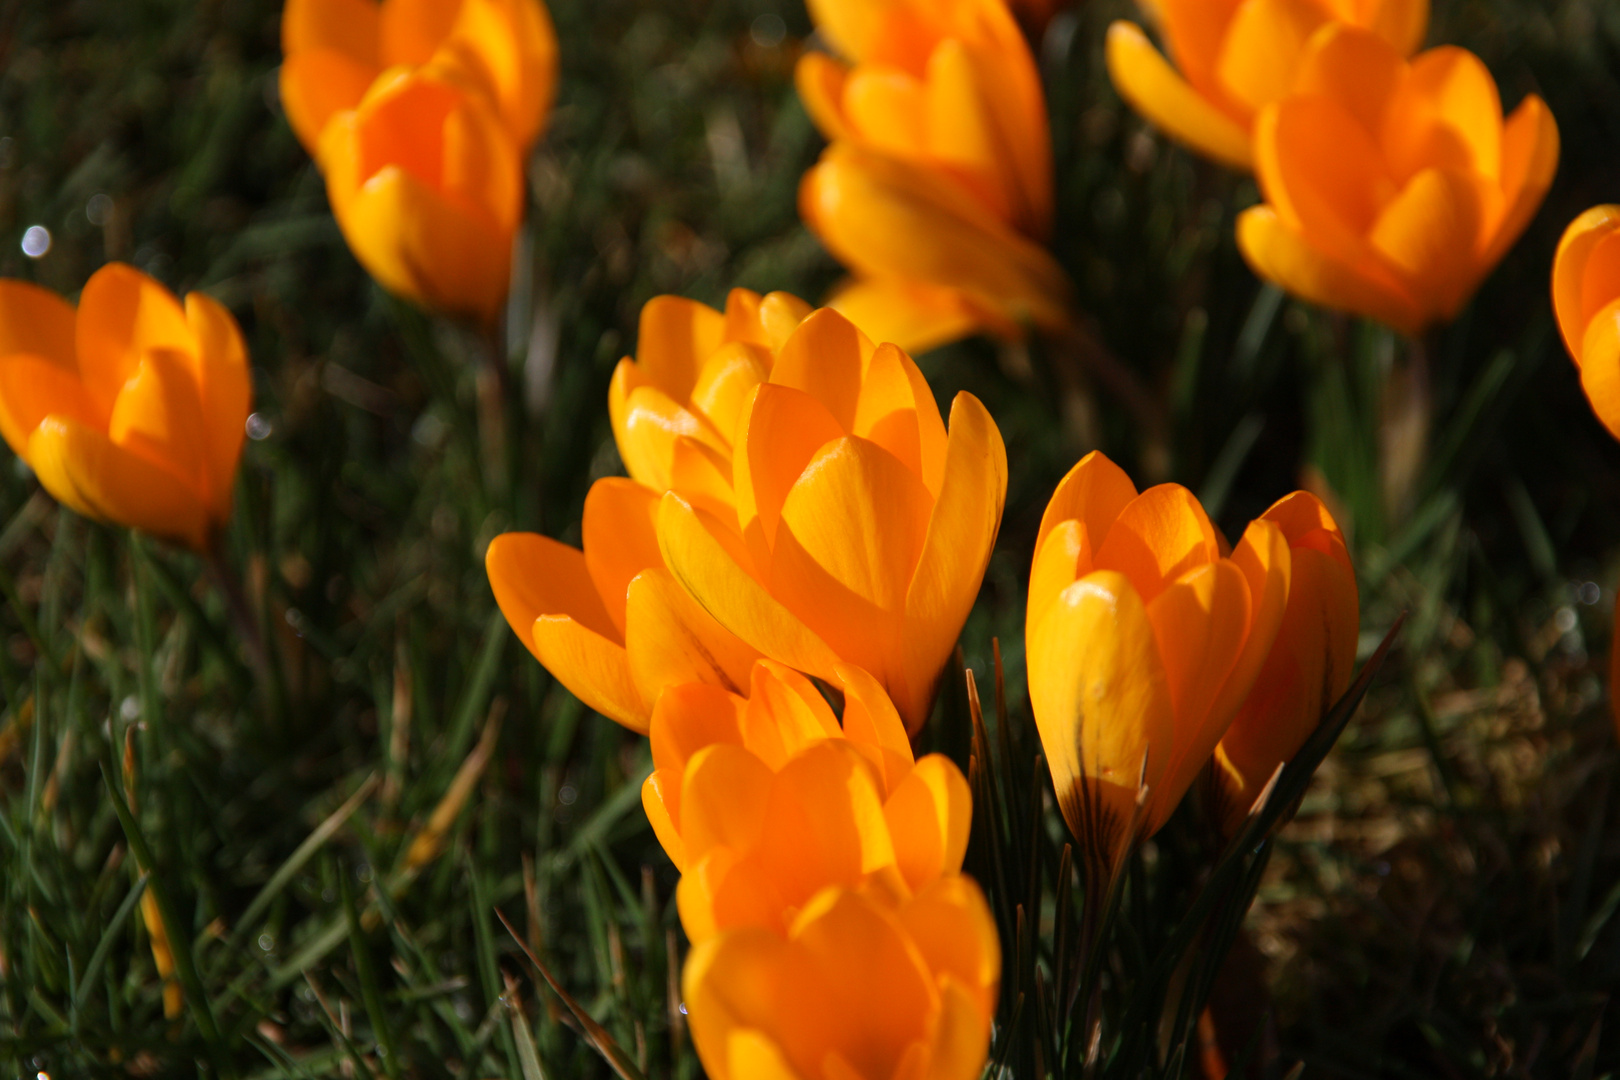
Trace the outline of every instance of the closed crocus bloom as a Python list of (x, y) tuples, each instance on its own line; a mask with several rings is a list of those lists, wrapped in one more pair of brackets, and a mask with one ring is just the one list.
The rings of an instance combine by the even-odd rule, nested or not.
[(1560, 145), (1554, 119), (1540, 98), (1530, 94), (1504, 123), (1497, 87), (1480, 60), (1464, 50), (1445, 46), (1406, 61), (1381, 38), (1363, 30), (1331, 25), (1314, 36), (1305, 50), (1294, 95), (1264, 110), (1256, 125), (1256, 170), (1267, 204), (1246, 210), (1237, 223), (1240, 248), (1257, 273), (1306, 300), (1379, 320), (1409, 336), (1454, 316), (1528, 224), (1552, 181)]
[(1558, 247), (1553, 269), (1552, 292), (1555, 310), (1564, 341), (1579, 370), (1582, 384), (1595, 413), (1612, 435), (1620, 439), (1620, 206), (1604, 205), (1587, 210), (1569, 225)]
[(665, 567), (653, 530), (660, 493), (624, 477), (598, 480), (586, 496), (582, 524), (583, 551), (533, 533), (505, 533), (493, 539), (485, 554), (486, 571), (496, 600), (516, 635), (547, 669), (586, 705), (633, 730), (646, 733), (658, 695), (668, 686), (705, 681), (734, 691), (748, 686), (750, 668), (759, 654), (723, 629), (676, 584)]
[(158, 282), (127, 265), (113, 262), (92, 276), (82, 291), (77, 310), (54, 294), (22, 281), (0, 281), (0, 434), (58, 501), (89, 518), (129, 526), (206, 552), (229, 517), (233, 485), (252, 397), (248, 358), (240, 330), (228, 311), (204, 294), (192, 292), (181, 302)]
[(1106, 56), (1111, 78), (1121, 96), (1167, 134), (1214, 160), (1246, 171), (1254, 166), (1251, 137), (1259, 112), (1291, 91), (1310, 37), (1323, 26), (1336, 23), (1364, 28), (1378, 35), (1403, 57), (1420, 48), (1427, 28), (1429, 0), (1156, 0), (1152, 9), (1175, 66), (1156, 50), (1140, 27), (1128, 21), (1116, 21), (1108, 31)]
[(332, 209), (352, 251), (368, 272), (390, 291), (434, 309), (484, 319), (492, 318), (505, 296), (509, 281), (512, 243), (523, 213), (523, 168), (515, 142), (485, 99), (430, 71), (397, 68), (378, 78), (356, 108), (333, 115), (322, 132), (319, 153)]
[(1280, 629), (1258, 677), (1216, 750), (1215, 793), (1219, 814), (1229, 835), (1235, 833), (1278, 766), (1290, 761), (1348, 686), (1352, 676), (1359, 629), (1359, 599), (1354, 571), (1340, 530), (1320, 500), (1306, 492), (1296, 492), (1275, 503), (1260, 519), (1276, 523), (1289, 545), (1289, 591)]
[(719, 513), (731, 509), (732, 445), (743, 408), (755, 387), (769, 378), (777, 352), (811, 309), (802, 300), (780, 291), (763, 297), (742, 288), (731, 291), (724, 314), (697, 302), (673, 296), (657, 296), (642, 308), (636, 358), (620, 360), (609, 389), (609, 407), (616, 442), (627, 472), (643, 484), (659, 491), (676, 488)]
[(975, 1080), (985, 1068), (1000, 971), (999, 943), (988, 906), (972, 879), (951, 874), (911, 897), (889, 895), (878, 882), (861, 889), (831, 887), (812, 898), (783, 933), (759, 927), (730, 931), (695, 945), (683, 971), (683, 989), (695, 1046), (710, 1078), (725, 1080)]
[(840, 664), (836, 672), (845, 703), (841, 724), (814, 685), (801, 674), (766, 660), (755, 665), (746, 697), (703, 683), (671, 687), (658, 700), (650, 727), (655, 770), (643, 786), (643, 804), (661, 842), (683, 875), (676, 895), (684, 928), (694, 942), (724, 930), (750, 924), (785, 931), (798, 910), (827, 885), (857, 886), (877, 876), (908, 895), (961, 868), (971, 822), (971, 796), (965, 778), (949, 759), (935, 753), (915, 761), (900, 717), (874, 678), (857, 668)]
[(718, 622), (765, 655), (830, 682), (840, 661), (865, 669), (880, 681), (913, 735), (925, 722), (940, 674), (977, 593), (998, 528), (1006, 489), (1006, 457), (999, 431), (979, 400), (963, 392), (953, 403), (948, 434), (932, 394), (912, 359), (894, 345), (877, 346), (836, 311), (821, 309), (808, 316), (779, 348), (769, 381), (754, 390), (736, 431), (733, 455), (734, 517), (729, 519), (675, 489), (664, 496), (656, 531), (666, 564), (684, 587)]
[(544, 127), (554, 97), (557, 67), (557, 42), (548, 11), (539, 0), (307, 0), (288, 0), (282, 16), (283, 63), (280, 72), (280, 95), (291, 126), (305, 148), (315, 155), (326, 124), (339, 113), (357, 108), (374, 82), (388, 69), (428, 67), (491, 101), (517, 147), (526, 149)]
[(1028, 321), (1049, 328), (1065, 325), (1068, 281), (1041, 245), (1052, 227), (1051, 151), (1043, 93), (1030, 49), (1003, 0), (814, 0), (811, 15), (846, 62), (815, 52), (802, 57), (796, 74), (800, 95), (819, 127), (834, 145), (802, 182), (800, 205), (805, 221), (857, 277), (832, 302), (875, 338), (919, 350), (982, 328), (1013, 337)]
[(1231, 555), (1194, 496), (1180, 485), (1164, 484), (1139, 494), (1123, 471), (1096, 451), (1083, 458), (1060, 483), (1042, 519), (1032, 566), (1026, 618), (1026, 650), (1030, 700), (1065, 819), (1091, 859), (1113, 864), (1121, 854), (1141, 781), (1149, 790), (1140, 830), (1145, 837), (1162, 826), (1206, 763), (1256, 680), (1283, 619), (1288, 593), (1290, 554), (1285, 532), (1272, 520), (1253, 521)]

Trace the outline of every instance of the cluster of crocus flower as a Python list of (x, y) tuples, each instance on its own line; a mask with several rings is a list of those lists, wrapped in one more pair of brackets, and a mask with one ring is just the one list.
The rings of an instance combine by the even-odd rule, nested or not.
[(1118, 23), (1109, 31), (1109, 67), (1120, 93), (1169, 134), (1222, 163), (1256, 171), (1265, 202), (1240, 217), (1237, 241), (1254, 271), (1292, 293), (1323, 306), (1371, 317), (1409, 336), (1454, 317), (1532, 219), (1552, 181), (1560, 150), (1556, 125), (1542, 100), (1532, 93), (1505, 119), (1496, 85), (1477, 56), (1456, 47), (1439, 47), (1406, 59), (1421, 45), (1427, 25), (1427, 0), (1167, 0), (1155, 5), (1178, 75), (1134, 24)]
[(555, 90), (558, 46), (542, 0), (381, 0), (289, 0), (283, 12), (280, 95), (293, 130), (322, 169), (334, 214), (355, 256), (384, 288), (436, 310), (488, 321), (508, 290), (513, 240), (524, 213), (524, 156), (545, 125)]
[(601, 713), (651, 737), (655, 769), (643, 788), (643, 804), (661, 842), (682, 873), (677, 904), (693, 948), (684, 988), (696, 1044), (711, 1075), (805, 1077), (977, 1074), (986, 1056), (1000, 965), (995, 926), (978, 887), (960, 874), (972, 807), (967, 783), (953, 763), (935, 754), (916, 760), (911, 748), (987, 566), (1006, 492), (1006, 458), (997, 427), (975, 397), (959, 394), (947, 423), (914, 361), (894, 344), (877, 345), (834, 309), (813, 310), (792, 296), (733, 291), (724, 311), (666, 296), (644, 306), (636, 358), (621, 360), (608, 393), (614, 434), (629, 477), (599, 479), (585, 501), (582, 550), (533, 534), (505, 534), (491, 544), (485, 560), (497, 600), (517, 634), (564, 685)]
[(831, 145), (802, 181), (799, 207), (806, 224), (854, 274), (830, 302), (874, 337), (917, 352), (981, 330), (1015, 338), (1029, 325), (1060, 332), (1069, 322), (1067, 277), (1044, 248), (1053, 217), (1051, 150), (1044, 96), (1034, 58), (1005, 0), (810, 0), (811, 17), (841, 58), (810, 52), (799, 61), (797, 82), (801, 98)]
[(212, 550), (231, 510), (233, 484), (253, 394), (246, 347), (233, 316), (217, 302), (197, 291), (187, 295), (183, 304), (156, 280), (125, 264), (111, 263), (95, 273), (84, 286), (77, 309), (53, 293), (22, 281), (0, 280), (0, 434), (59, 502), (92, 519), (129, 526), (204, 552)]
[(1236, 547), (1230, 547), (1188, 490), (1169, 483), (1139, 493), (1121, 469), (1095, 451), (1080, 461), (1058, 486), (1042, 519), (1031, 571), (1026, 623), (1027, 665), (1031, 703), (1064, 815), (1089, 860), (1115, 866), (1131, 842), (1159, 830), (1200, 775), (1207, 775), (1211, 799), (1225, 828), (1236, 830), (1277, 766), (1291, 758), (1350, 681), (1359, 617), (1355, 579), (1341, 534), (1320, 501), (1303, 491), (1288, 496), (1251, 524)]

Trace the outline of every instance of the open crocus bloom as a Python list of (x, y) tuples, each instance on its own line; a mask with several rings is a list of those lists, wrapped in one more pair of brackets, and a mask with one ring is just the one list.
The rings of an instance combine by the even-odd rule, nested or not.
[(516, 144), (486, 100), (429, 71), (395, 68), (379, 77), (356, 108), (335, 114), (323, 127), (319, 155), (333, 212), (354, 255), (385, 289), (434, 309), (488, 319), (499, 309), (508, 288), (513, 240), (523, 214), (523, 168)]
[(654, 297), (641, 311), (636, 359), (621, 359), (609, 388), (609, 407), (617, 447), (631, 477), (654, 490), (678, 489), (716, 513), (732, 512), (732, 447), (742, 410), (752, 391), (769, 378), (777, 353), (811, 309), (800, 299), (779, 291), (763, 297), (744, 289), (733, 289), (724, 314), (695, 301), (673, 296)]
[(1140, 830), (1144, 837), (1162, 826), (1213, 752), (1262, 668), (1282, 620), (1288, 596), (1290, 552), (1282, 529), (1273, 520), (1255, 520), (1231, 555), (1194, 496), (1180, 485), (1164, 484), (1139, 494), (1122, 470), (1095, 451), (1077, 463), (1055, 491), (1040, 526), (1032, 568), (1026, 622), (1027, 667), (1031, 703), (1064, 816), (1089, 858), (1111, 865), (1120, 857), (1141, 784), (1148, 789)]
[(901, 720), (877, 681), (857, 667), (838, 665), (839, 687), (845, 696), (842, 724), (809, 679), (783, 666), (763, 660), (755, 665), (747, 698), (711, 685), (693, 684), (666, 689), (655, 707), (651, 730), (655, 770), (642, 787), (643, 804), (661, 843), (683, 875), (676, 895), (684, 928), (695, 943), (726, 929), (752, 924), (785, 931), (802, 906), (827, 885), (857, 886), (877, 875), (888, 879), (890, 888), (908, 894), (961, 869), (971, 821), (971, 796), (965, 779), (949, 759), (936, 753), (915, 761)]
[(646, 733), (657, 697), (667, 686), (704, 681), (741, 693), (758, 653), (722, 628), (678, 586), (665, 568), (654, 532), (659, 493), (624, 477), (597, 480), (586, 497), (582, 525), (583, 551), (533, 533), (508, 533), (494, 538), (486, 552), (486, 570), (498, 604), (516, 634), (547, 669), (586, 705), (633, 730)]
[(1552, 294), (1559, 327), (1567, 347), (1580, 372), (1581, 383), (1594, 411), (1611, 434), (1620, 439), (1620, 206), (1604, 205), (1590, 209), (1571, 222), (1560, 242), (1553, 269)]
[(1157, 0), (1154, 7), (1175, 68), (1157, 51), (1137, 24), (1116, 20), (1107, 33), (1107, 60), (1111, 78), (1120, 95), (1164, 132), (1210, 158), (1244, 170), (1254, 167), (1250, 137), (1257, 114), (1266, 106), (1284, 97), (1292, 88), (1308, 39), (1325, 24), (1340, 23), (1365, 28), (1379, 35), (1404, 57), (1420, 48), (1427, 28), (1429, 0)]
[(387, 69), (428, 67), (493, 103), (515, 145), (525, 149), (542, 130), (554, 97), (557, 68), (557, 42), (548, 11), (538, 0), (313, 0), (288, 0), (282, 16), (283, 63), (280, 74), (280, 96), (293, 130), (308, 151), (316, 153), (326, 124), (337, 114), (357, 108), (371, 86)]
[(736, 515), (729, 519), (676, 489), (665, 495), (658, 515), (658, 544), (673, 575), (718, 622), (765, 655), (830, 682), (840, 661), (862, 667), (881, 682), (913, 735), (926, 720), (938, 679), (977, 593), (998, 528), (1006, 489), (1006, 457), (999, 431), (980, 401), (965, 392), (956, 396), (948, 434), (931, 391), (911, 358), (894, 345), (876, 346), (839, 313), (824, 308), (808, 316), (783, 343), (768, 381), (752, 392), (737, 429), (732, 464)]
[(205, 551), (229, 517), (234, 480), (253, 394), (246, 347), (231, 313), (202, 293), (188, 293), (183, 305), (157, 281), (125, 264), (111, 263), (89, 278), (76, 309), (54, 294), (20, 281), (0, 281), (0, 434), (59, 502), (92, 519), (122, 524)]
[(1060, 327), (1066, 321), (1067, 280), (1041, 245), (1052, 227), (1051, 151), (1043, 93), (1030, 49), (1002, 0), (813, 0), (810, 10), (818, 26), (850, 64), (819, 53), (806, 54), (796, 70), (800, 95), (819, 128), (835, 144), (802, 183), (800, 204), (805, 221), (857, 276), (832, 302), (872, 336), (917, 351), (982, 328), (1015, 337), (1024, 322)]
[(1496, 85), (1479, 59), (1460, 48), (1437, 47), (1407, 62), (1380, 37), (1362, 30), (1329, 25), (1312, 38), (1302, 60), (1294, 94), (1262, 112), (1255, 131), (1256, 169), (1267, 204), (1246, 210), (1237, 222), (1240, 248), (1258, 274), (1314, 303), (1375, 318), (1408, 335), (1453, 317), (1528, 224), (1550, 184), (1557, 165), (1559, 141), (1554, 119), (1540, 98), (1530, 94), (1504, 123)]
[(984, 1070), (1000, 972), (999, 944), (990, 911), (975, 883), (961, 875), (948, 875), (908, 899), (889, 894), (878, 881), (858, 890), (832, 886), (812, 898), (784, 932), (754, 927), (723, 933), (696, 945), (686, 963), (682, 983), (695, 1045), (707, 1073), (716, 1080), (973, 1080)]
[(1320, 500), (1306, 492), (1294, 492), (1275, 503), (1260, 519), (1277, 524), (1289, 546), (1289, 593), (1281, 624), (1261, 671), (1216, 749), (1214, 782), (1218, 816), (1229, 834), (1235, 833), (1278, 766), (1292, 759), (1350, 683), (1356, 654), (1359, 625), (1359, 599), (1354, 571), (1340, 530)]

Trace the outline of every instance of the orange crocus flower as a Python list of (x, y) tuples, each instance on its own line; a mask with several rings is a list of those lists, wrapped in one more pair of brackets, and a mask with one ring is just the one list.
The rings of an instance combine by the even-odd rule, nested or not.
[(775, 362), (775, 352), (810, 308), (785, 292), (761, 296), (741, 288), (731, 292), (725, 313), (677, 296), (657, 296), (642, 309), (636, 357), (621, 360), (610, 387), (609, 402), (616, 442), (631, 477), (599, 479), (587, 496), (582, 527), (583, 551), (536, 534), (510, 533), (496, 538), (486, 553), (486, 568), (498, 602), (518, 637), (559, 680), (594, 710), (645, 733), (658, 695), (667, 685), (704, 681), (741, 693), (748, 686), (749, 668), (759, 654), (724, 630), (683, 592), (666, 571), (654, 532), (658, 495), (675, 485), (696, 503), (733, 520), (730, 444), (744, 403)]
[(956, 396), (948, 434), (931, 391), (912, 359), (894, 345), (877, 346), (838, 312), (823, 308), (805, 318), (778, 350), (769, 381), (756, 388), (743, 410), (733, 443), (733, 517), (677, 487), (663, 497), (656, 533), (666, 564), (685, 588), (718, 622), (765, 655), (831, 682), (841, 661), (866, 669), (884, 686), (913, 735), (924, 723), (942, 670), (978, 591), (1000, 521), (1006, 486), (1006, 457), (999, 432), (984, 406), (969, 393)]
[(1256, 272), (1304, 299), (1379, 320), (1405, 334), (1415, 335), (1433, 323), (1452, 318), (1529, 223), (1551, 182), (1558, 160), (1559, 132), (1542, 99), (1530, 94), (1504, 123), (1497, 87), (1481, 62), (1465, 50), (1447, 46), (1427, 51), (1409, 63), (1375, 33), (1333, 25), (1312, 37), (1301, 62), (1294, 93), (1261, 113), (1255, 135), (1257, 173), (1267, 204), (1246, 210), (1238, 221), (1238, 244)]
[(224, 307), (200, 292), (189, 293), (183, 304), (157, 281), (127, 265), (113, 262), (95, 273), (84, 287), (77, 310), (55, 294), (22, 281), (0, 280), (0, 434), (58, 501), (89, 518), (124, 525), (206, 551), (229, 518), (234, 480), (253, 394), (247, 352), (236, 321)]
[(915, 761), (899, 714), (875, 680), (859, 668), (839, 664), (837, 674), (845, 703), (841, 723), (811, 681), (784, 666), (762, 660), (754, 666), (747, 698), (712, 685), (694, 684), (667, 688), (656, 704), (650, 731), (655, 770), (642, 787), (643, 805), (664, 848), (683, 875), (676, 896), (684, 928), (695, 943), (726, 929), (749, 925), (784, 931), (809, 899), (828, 885), (857, 886), (878, 875), (907, 895), (959, 870), (967, 847), (972, 797), (960, 770), (944, 755), (932, 754)]
[(1570, 223), (1558, 246), (1552, 277), (1552, 295), (1558, 323), (1569, 353), (1576, 363), (1583, 388), (1596, 415), (1613, 436), (1620, 439), (1620, 206), (1603, 205), (1588, 210)]
[(783, 931), (752, 927), (722, 933), (696, 945), (686, 962), (682, 985), (694, 1042), (707, 1074), (715, 1080), (845, 1080), (907, 1077), (931, 1080), (973, 1080), (982, 1073), (987, 1057), (1001, 964), (996, 928), (982, 894), (969, 877), (950, 874), (910, 897), (893, 896), (878, 881), (858, 890), (833, 886), (814, 896)]
[(1359, 598), (1354, 570), (1340, 529), (1319, 499), (1303, 490), (1283, 497), (1260, 518), (1278, 525), (1289, 546), (1289, 592), (1280, 628), (1259, 675), (1216, 749), (1214, 774), (1218, 812), (1229, 835), (1236, 832), (1278, 765), (1290, 761), (1351, 682), (1356, 654), (1359, 624)]
[[(1581, 383), (1593, 410), (1612, 435), (1620, 439), (1620, 205), (1601, 205), (1587, 210), (1570, 224), (1561, 239), (1555, 258), (1552, 279), (1552, 294), (1556, 316), (1567, 347), (1579, 370)], [(1620, 686), (1620, 632), (1614, 633), (1610, 659), (1611, 713), (1620, 732), (1620, 695), (1613, 689)], [(1620, 599), (1616, 599), (1616, 625), (1620, 627)]]
[(508, 290), (513, 239), (523, 217), (523, 168), (517, 145), (487, 101), (430, 69), (393, 69), (378, 78), (355, 108), (333, 114), (322, 130), (318, 155), (334, 214), (355, 257), (384, 288), (434, 309), (485, 319), (493, 318)]
[(1155, 0), (1152, 10), (1176, 67), (1172, 67), (1137, 24), (1122, 20), (1112, 23), (1107, 36), (1106, 57), (1111, 78), (1121, 96), (1168, 135), (1223, 164), (1246, 170), (1254, 166), (1251, 138), (1259, 111), (1284, 97), (1292, 88), (1310, 37), (1325, 25), (1339, 23), (1373, 30), (1404, 57), (1419, 49), (1427, 30), (1429, 0)]
[(806, 223), (857, 276), (831, 302), (875, 338), (918, 351), (984, 328), (1012, 337), (1028, 322), (1050, 329), (1067, 326), (1069, 287), (1064, 274), (1043, 248), (1053, 214), (1051, 151), (1043, 92), (1030, 49), (1003, 0), (811, 0), (812, 18), (850, 64), (816, 52), (802, 57), (796, 74), (800, 94), (814, 120), (833, 145), (802, 181), (799, 206)]
[(340, 113), (357, 108), (373, 84), (389, 69), (427, 67), (491, 102), (518, 148), (526, 149), (544, 127), (555, 93), (558, 51), (554, 28), (545, 5), (537, 0), (311, 0), (288, 0), (282, 16), (283, 62), (279, 77), (281, 99), (293, 130), (308, 151), (315, 155), (327, 123)]
[(1140, 831), (1146, 837), (1163, 825), (1212, 754), (1260, 673), (1284, 616), (1289, 588), (1289, 547), (1282, 529), (1273, 520), (1255, 520), (1231, 555), (1195, 497), (1180, 485), (1164, 484), (1139, 494), (1127, 476), (1105, 456), (1093, 451), (1075, 466), (1056, 489), (1040, 525), (1028, 594), (1026, 645), (1030, 699), (1064, 817), (1091, 859), (1110, 864), (1120, 857), (1141, 781), (1149, 790)]

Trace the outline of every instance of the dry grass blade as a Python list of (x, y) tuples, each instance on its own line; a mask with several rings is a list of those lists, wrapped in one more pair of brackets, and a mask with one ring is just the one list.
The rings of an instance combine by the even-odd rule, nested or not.
[(460, 766), (445, 794), (432, 812), (427, 822), (411, 841), (403, 863), (403, 873), (408, 874), (415, 872), (438, 856), (442, 851), (449, 830), (456, 820), (493, 755), (506, 709), (505, 699), (497, 699), (492, 705), (479, 741)]

